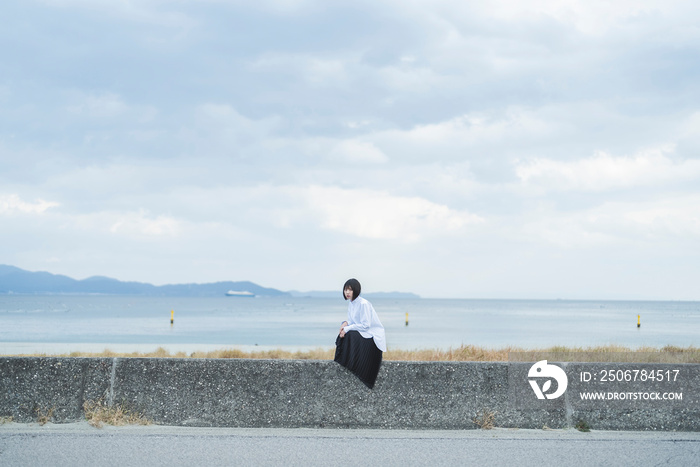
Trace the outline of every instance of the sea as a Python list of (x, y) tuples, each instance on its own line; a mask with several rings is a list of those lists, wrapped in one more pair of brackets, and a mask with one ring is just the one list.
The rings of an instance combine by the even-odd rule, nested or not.
[[(69, 353), (75, 351), (100, 352), (107, 349), (117, 352), (149, 352), (161, 347), (171, 352), (189, 352), (237, 348), (243, 350), (268, 349), (306, 350), (320, 348), (333, 348), (340, 323), (346, 318), (347, 304), (342, 298), (242, 297), (160, 297), (93, 295), (11, 295), (0, 295), (0, 355)], [(400, 299), (379, 298), (371, 300), (385, 328), (388, 349), (447, 349), (469, 344), (489, 348), (515, 347), (533, 349), (555, 346), (586, 347), (613, 344), (627, 347), (700, 346), (700, 302), (681, 301), (529, 300), (431, 299)]]

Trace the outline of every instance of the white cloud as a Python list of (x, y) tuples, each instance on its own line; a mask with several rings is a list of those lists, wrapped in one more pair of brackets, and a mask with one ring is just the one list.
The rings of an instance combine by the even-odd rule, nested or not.
[(23, 201), (17, 194), (9, 194), (5, 195), (0, 195), (0, 214), (12, 214), (16, 213), (41, 214), (53, 207), (59, 206), (59, 203), (39, 199), (32, 203), (32, 202)]
[(109, 117), (116, 116), (125, 112), (129, 108), (117, 94), (110, 93), (99, 95), (89, 95), (84, 97), (80, 103), (70, 106), (68, 110), (75, 113), (84, 114), (90, 117)]
[(647, 249), (675, 247), (678, 242), (686, 242), (695, 243), (700, 236), (700, 194), (680, 194), (668, 195), (656, 200), (634, 202), (610, 201), (603, 204), (579, 211), (558, 212), (552, 209), (541, 209), (530, 213), (528, 219), (509, 233), (516, 236), (520, 235), (532, 245), (544, 242), (560, 248), (572, 250), (581, 248), (591, 251), (607, 246), (637, 251), (643, 254), (652, 254)]
[(145, 208), (134, 210), (104, 210), (92, 212), (74, 212), (74, 205), (70, 211), (61, 213), (43, 224), (45, 229), (55, 232), (60, 232), (69, 236), (73, 235), (87, 238), (100, 239), (98, 243), (111, 236), (115, 238), (120, 237), (136, 243), (143, 241), (148, 242), (155, 238), (179, 237), (190, 224), (188, 221), (164, 214), (155, 215)]
[(140, 0), (135, 2), (127, 0), (40, 0), (40, 2), (51, 7), (60, 8), (82, 9), (103, 12), (107, 15), (135, 22), (164, 26), (184, 28), (191, 28), (196, 24), (194, 20), (181, 12), (173, 11), (171, 6), (159, 0)]
[(372, 123), (368, 120), (362, 120), (358, 121), (350, 121), (346, 122), (346, 126), (351, 129), (360, 129), (367, 126), (371, 124)]
[(218, 143), (243, 142), (249, 143), (254, 142), (262, 144), (270, 135), (280, 123), (278, 118), (272, 116), (261, 119), (254, 119), (244, 116), (229, 104), (211, 103), (206, 103), (198, 106), (195, 112), (195, 119), (201, 133), (208, 137), (213, 134), (217, 139), (208, 142), (214, 146)]
[(266, 54), (257, 58), (249, 64), (250, 69), (255, 72), (278, 73), (285, 75), (296, 75), (309, 85), (333, 88), (341, 87), (348, 84), (360, 65), (357, 58), (328, 58), (307, 54), (276, 54)]
[(672, 196), (649, 203), (627, 206), (621, 205), (623, 213), (621, 217), (625, 222), (633, 226), (633, 229), (643, 229), (646, 238), (666, 238), (670, 240), (679, 237), (694, 239), (700, 238), (700, 195), (691, 194)]
[[(692, 1), (684, 0), (621, 0), (613, 2), (602, 0), (530, 0), (526, 1), (508, 0), (495, 0), (487, 2), (478, 2), (466, 3), (455, 0), (433, 2), (434, 10), (448, 12), (454, 17), (464, 17), (468, 15), (489, 18), (510, 23), (521, 24), (547, 18), (553, 19), (560, 23), (570, 25), (587, 34), (601, 35), (615, 29), (633, 26), (637, 22), (646, 20), (649, 24), (662, 18), (676, 15), (678, 11), (686, 11), (694, 6)], [(422, 2), (414, 2), (419, 8), (423, 8)]]
[[(123, 97), (117, 94), (109, 92), (101, 93), (84, 93), (73, 91), (68, 93), (70, 102), (66, 107), (67, 113), (92, 122), (106, 119), (111, 125), (115, 121), (121, 121), (123, 125), (133, 126), (135, 122), (139, 125), (136, 130), (132, 130), (131, 134), (146, 133), (148, 129), (143, 129), (140, 125), (151, 123), (156, 119), (159, 113), (157, 109), (150, 105), (130, 105), (124, 101)], [(119, 127), (109, 127), (110, 132), (118, 131)]]
[(330, 154), (332, 159), (340, 161), (377, 164), (381, 164), (388, 161), (387, 156), (371, 142), (367, 142), (356, 140), (344, 140), (335, 145)]
[(583, 191), (602, 191), (639, 186), (649, 186), (700, 179), (700, 159), (687, 159), (677, 162), (665, 154), (672, 152), (673, 146), (661, 147), (663, 148), (643, 151), (631, 157), (614, 157), (604, 152), (600, 152), (591, 157), (569, 162), (550, 159), (533, 159), (526, 162), (519, 162), (514, 170), (523, 184), (543, 189), (562, 191), (578, 190)]
[(689, 138), (697, 140), (700, 136), (700, 132), (698, 130), (700, 127), (700, 111), (694, 111), (688, 116), (686, 120), (679, 125), (679, 133), (681, 137), (685, 138)]
[(447, 206), (434, 203), (420, 197), (400, 197), (377, 191), (362, 189), (353, 190), (334, 187), (314, 186), (305, 190), (306, 201), (312, 210), (317, 214), (320, 225), (324, 228), (363, 238), (378, 239), (389, 239), (407, 242), (414, 242), (426, 237), (434, 237), (455, 235), (467, 232), (469, 227), (486, 221), (482, 218), (469, 212), (453, 210)]
[(447, 120), (429, 124), (416, 125), (406, 130), (396, 129), (376, 132), (367, 137), (384, 149), (393, 158), (395, 153), (400, 161), (405, 156), (414, 156), (432, 161), (438, 158), (444, 161), (458, 157), (462, 160), (466, 157), (479, 155), (474, 150), (492, 151), (497, 147), (511, 147), (515, 145), (542, 141), (556, 133), (562, 126), (560, 122), (544, 119), (535, 112), (524, 109), (513, 107), (500, 114), (481, 113), (477, 112), (461, 115)]
[(401, 66), (387, 66), (382, 68), (377, 71), (377, 76), (386, 87), (394, 92), (424, 93), (427, 89), (438, 89), (453, 84), (447, 77), (441, 75), (435, 70), (428, 67), (419, 67), (411, 66), (413, 62), (404, 62), (402, 59)]
[(143, 209), (138, 211), (119, 214), (116, 220), (114, 220), (109, 229), (112, 233), (121, 235), (134, 236), (158, 237), (167, 236), (177, 236), (180, 230), (180, 222), (174, 218), (162, 215), (155, 217)]

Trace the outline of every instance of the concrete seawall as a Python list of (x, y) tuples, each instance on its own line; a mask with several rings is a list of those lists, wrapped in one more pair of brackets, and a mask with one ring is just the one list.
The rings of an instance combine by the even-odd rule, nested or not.
[[(222, 359), (93, 358), (38, 358), (4, 357), (0, 359), (0, 417), (12, 416), (15, 422), (35, 422), (38, 412), (52, 411), (52, 421), (56, 423), (84, 420), (82, 405), (86, 400), (103, 400), (109, 404), (120, 404), (141, 413), (155, 423), (167, 425), (244, 427), (319, 427), (417, 429), (478, 429), (474, 420), (493, 413), (495, 426), (519, 428), (569, 428), (584, 423), (594, 430), (659, 430), (700, 431), (700, 364), (563, 363), (555, 365), (566, 374), (568, 386), (561, 397), (549, 399), (562, 381), (534, 373), (533, 363), (487, 362), (383, 362), (375, 389), (369, 390), (353, 375), (332, 361)], [(581, 393), (598, 395), (607, 399), (587, 400)], [(539, 400), (533, 384), (537, 384), (545, 398)]]

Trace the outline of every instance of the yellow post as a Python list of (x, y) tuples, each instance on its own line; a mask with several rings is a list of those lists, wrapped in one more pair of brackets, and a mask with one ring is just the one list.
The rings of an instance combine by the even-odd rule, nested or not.
[(174, 310), (171, 310), (171, 319), (170, 321), (172, 325), (174, 322)]
[(639, 329), (641, 325), (640, 322), (640, 315), (638, 315), (638, 321), (637, 326)]
[(405, 315), (405, 326), (408, 326), (409, 324), (408, 312), (406, 312)]

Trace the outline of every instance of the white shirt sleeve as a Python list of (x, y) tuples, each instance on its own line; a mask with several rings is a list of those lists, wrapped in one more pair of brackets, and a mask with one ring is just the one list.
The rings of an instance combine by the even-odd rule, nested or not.
[(381, 351), (386, 352), (386, 345), (385, 330), (374, 309), (370, 302), (360, 297), (357, 298), (348, 305), (348, 317), (347, 321), (349, 324), (344, 327), (345, 332), (352, 331), (357, 331), (365, 338), (372, 338), (377, 346)]
[(353, 330), (367, 333), (371, 325), (372, 318), (371, 309), (367, 301), (362, 301), (358, 303), (351, 303), (348, 312), (348, 324), (344, 328), (346, 332)]

